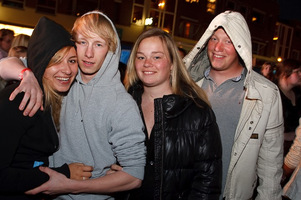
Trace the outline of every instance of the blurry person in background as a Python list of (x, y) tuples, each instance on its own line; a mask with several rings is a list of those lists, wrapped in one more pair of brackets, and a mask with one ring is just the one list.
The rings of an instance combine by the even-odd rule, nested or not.
[(11, 48), (8, 54), (8, 58), (9, 57), (13, 56), (12, 57), (22, 58), (26, 58), (27, 56), (27, 47), (23, 46), (15, 46)]
[(277, 70), (276, 77), (276, 81), (280, 91), (282, 102), (283, 109), (284, 125), (284, 157), (288, 152), (292, 144), (295, 137), (295, 131), (298, 125), (299, 119), (301, 116), (301, 89), (300, 91), (301, 83), (301, 66), (299, 61), (292, 59), (287, 59), (280, 63), (279, 64)]
[(12, 42), (12, 43), (11, 47), (20, 46), (28, 47), (29, 39), (30, 41), (30, 36), (25, 34), (17, 34), (19, 35), (15, 36)]
[[(24, 34), (20, 34), (13, 38), (11, 47), (9, 50), (7, 57), (16, 57), (20, 59), (27, 68), (27, 63), (26, 59), (27, 55), (27, 48), (30, 37), (30, 36)], [(16, 82), (16, 80), (12, 80), (6, 81), (1, 78), (0, 79), (0, 91), (6, 86)], [(11, 66), (6, 66), (9, 67)]]
[(186, 50), (180, 47), (178, 47), (179, 54), (182, 59), (187, 55), (187, 54)]
[(1, 29), (0, 32), (0, 61), (3, 58), (7, 57), (9, 51), (11, 47), (13, 39), (14, 39), (14, 31), (9, 29)]
[(283, 195), (286, 197), (283, 199), (300, 200), (301, 198), (301, 146), (301, 117), (299, 120), (299, 125), (296, 130), (296, 137), (289, 151), (285, 157), (283, 168), (283, 180), (287, 179), (288, 181), (283, 188)]
[(26, 54), (28, 45), (30, 38), (30, 36), (25, 34), (20, 34), (16, 36), (15, 36), (12, 42), (11, 48), (10, 49), (8, 53), (8, 56), (13, 56), (21, 58), (26, 58)]
[(275, 76), (274, 72), (275, 68), (275, 64), (271, 62), (265, 62), (261, 67), (260, 72), (262, 75), (271, 81), (274, 82), (274, 76)]
[[(14, 31), (13, 31), (9, 29), (0, 29), (0, 60), (8, 56), (8, 53), (11, 47), (12, 42), (14, 38)], [(6, 86), (7, 82), (0, 77), (0, 91)]]

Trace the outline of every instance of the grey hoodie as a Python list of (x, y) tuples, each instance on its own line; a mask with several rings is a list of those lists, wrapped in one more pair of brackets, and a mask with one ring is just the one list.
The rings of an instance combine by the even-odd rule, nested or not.
[[(128, 94), (120, 80), (120, 75), (118, 69), (120, 54), (120, 42), (118, 39), (118, 46), (115, 52), (109, 51), (100, 69), (97, 73), (95, 77), (86, 84), (81, 79), (80, 73), (77, 77), (76, 81), (65, 98), (63, 102), (61, 114), (60, 149), (53, 155), (53, 162), (54, 166), (59, 166), (63, 163), (67, 163), (80, 162), (94, 167), (92, 178), (96, 178), (104, 175), (111, 165), (117, 162), (123, 167), (123, 171), (139, 179), (143, 179), (144, 173), (145, 158), (146, 150), (144, 144), (145, 136), (143, 132), (143, 125), (137, 105), (130, 95)], [(109, 196), (97, 194), (80, 194), (76, 195), (63, 195), (57, 199), (81, 199), (85, 200), (94, 199), (114, 199)], [(114, 26), (110, 19), (104, 15), (111, 23), (114, 28)]]

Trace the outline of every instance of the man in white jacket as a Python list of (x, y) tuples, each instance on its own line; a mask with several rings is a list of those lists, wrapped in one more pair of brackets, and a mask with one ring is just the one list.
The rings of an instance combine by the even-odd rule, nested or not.
[(201, 38), (192, 50), (184, 59), (184, 61), (191, 75), (198, 85), (206, 91), (215, 113), (220, 130), (223, 148), (223, 184), (224, 192), (220, 199), (235, 199), (240, 200), (251, 199), (255, 188), (257, 185), (257, 194), (256, 199), (269, 200), (281, 200), (281, 188), (280, 183), (282, 174), (283, 154), (283, 127), (282, 108), (280, 96), (277, 86), (252, 70), (252, 52), (250, 31), (244, 17), (238, 12), (227, 11), (220, 14), (214, 18)]

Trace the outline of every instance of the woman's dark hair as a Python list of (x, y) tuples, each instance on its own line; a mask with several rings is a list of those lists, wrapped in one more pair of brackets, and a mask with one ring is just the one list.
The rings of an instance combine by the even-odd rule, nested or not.
[(294, 59), (287, 59), (285, 60), (281, 63), (278, 65), (276, 75), (277, 80), (279, 80), (279, 78), (283, 77), (287, 78), (288, 77), (292, 74), (293, 70), (297, 69), (301, 67), (300, 64), (300, 62)]

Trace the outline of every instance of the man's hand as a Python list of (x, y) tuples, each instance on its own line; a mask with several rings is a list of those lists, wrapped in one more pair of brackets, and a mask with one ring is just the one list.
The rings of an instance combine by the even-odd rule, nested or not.
[(69, 166), (70, 174), (70, 179), (81, 180), (85, 180), (89, 179), (92, 175), (93, 168), (92, 166), (88, 166), (81, 163), (72, 163), (67, 166)]
[(42, 192), (43, 193), (50, 195), (62, 194), (71, 192), (71, 189), (67, 187), (71, 184), (68, 183), (72, 182), (72, 180), (67, 178), (66, 176), (51, 169), (47, 167), (39, 167), (39, 168), (42, 172), (47, 173), (50, 177), (50, 179), (45, 183), (31, 190), (25, 192), (25, 194), (31, 195), (35, 195)]
[(24, 109), (23, 115), (32, 117), (39, 109), (43, 110), (43, 93), (38, 82), (33, 73), (33, 72), (29, 71), (25, 71), (23, 75), (23, 79), (20, 84), (12, 93), (8, 99), (12, 101), (19, 93), (23, 92), (25, 93), (22, 101), (19, 107), (19, 108), (22, 112)]

